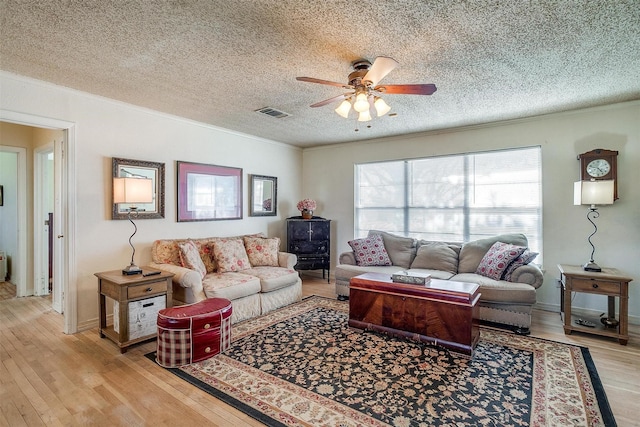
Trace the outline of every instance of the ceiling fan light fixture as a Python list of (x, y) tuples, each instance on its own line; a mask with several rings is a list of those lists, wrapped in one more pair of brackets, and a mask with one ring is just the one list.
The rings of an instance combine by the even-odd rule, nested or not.
[(349, 113), (351, 109), (351, 104), (350, 100), (346, 99), (334, 110), (336, 113), (345, 118), (348, 118)]
[(369, 110), (366, 110), (359, 113), (358, 121), (363, 122), (372, 120), (371, 114), (370, 114)]
[(388, 113), (391, 109), (391, 108), (383, 99), (379, 97), (375, 97), (374, 106), (376, 110), (378, 118)]
[(354, 110), (360, 113), (362, 113), (369, 110), (370, 106), (368, 101), (367, 96), (364, 92), (361, 92), (357, 94), (356, 99), (353, 105)]

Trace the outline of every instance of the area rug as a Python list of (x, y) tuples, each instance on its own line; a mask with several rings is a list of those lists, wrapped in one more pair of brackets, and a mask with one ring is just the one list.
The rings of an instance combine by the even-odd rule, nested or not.
[(198, 363), (171, 370), (175, 374), (269, 426), (323, 426), (340, 427), (363, 426), (605, 426), (616, 425), (588, 349), (481, 327), (481, 338), (472, 359), (435, 346), (371, 332), (363, 332), (348, 327), (348, 303), (320, 297), (310, 297), (300, 302), (233, 326), (231, 348), (224, 353)]

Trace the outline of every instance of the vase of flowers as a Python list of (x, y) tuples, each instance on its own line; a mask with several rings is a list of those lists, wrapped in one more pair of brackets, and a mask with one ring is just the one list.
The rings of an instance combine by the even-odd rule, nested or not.
[(313, 216), (313, 212), (316, 208), (316, 201), (307, 198), (302, 200), (297, 203), (297, 208), (301, 213), (302, 219), (311, 219)]

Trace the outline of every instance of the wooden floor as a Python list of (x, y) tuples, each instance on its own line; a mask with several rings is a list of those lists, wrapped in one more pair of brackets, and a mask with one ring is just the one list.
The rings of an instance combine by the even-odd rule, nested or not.
[(11, 299), (16, 297), (16, 286), (9, 282), (0, 282), (0, 301), (8, 299)]
[[(132, 347), (123, 355), (110, 340), (98, 338), (97, 328), (72, 335), (62, 335), (63, 317), (51, 310), (50, 299), (43, 297), (8, 299), (0, 302), (0, 426), (73, 426), (77, 425), (118, 426), (168, 425), (175, 426), (258, 426), (262, 424), (210, 396), (146, 359), (143, 355), (155, 349), (154, 341)], [(577, 344), (589, 347), (619, 426), (640, 426), (640, 326), (631, 326), (630, 345), (622, 346), (614, 340), (577, 334), (565, 337), (558, 313), (535, 311), (533, 318), (532, 335), (547, 339)], [(334, 297), (334, 285), (313, 277), (303, 276), (303, 294)]]

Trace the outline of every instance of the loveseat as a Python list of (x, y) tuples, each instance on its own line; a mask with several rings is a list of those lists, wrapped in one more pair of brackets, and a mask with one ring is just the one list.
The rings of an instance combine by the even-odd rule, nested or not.
[(233, 312), (231, 320), (234, 323), (260, 315), (300, 300), (302, 295), (302, 282), (298, 274), (293, 268), (298, 259), (294, 254), (279, 252), (280, 238), (267, 238), (262, 234), (231, 237), (216, 237), (192, 239), (176, 239), (156, 240), (152, 246), (152, 260), (151, 267), (173, 273), (173, 301), (175, 305), (190, 304), (210, 298), (225, 298), (231, 301)]
[[(528, 334), (531, 323), (531, 310), (536, 301), (536, 290), (543, 284), (543, 274), (536, 264), (530, 263), (538, 253), (529, 251), (527, 238), (522, 234), (505, 234), (466, 243), (418, 240), (379, 231), (370, 231), (367, 239), (356, 239), (348, 243), (358, 252), (350, 251), (341, 254), (335, 271), (336, 291), (339, 299), (349, 299), (349, 282), (352, 277), (369, 272), (377, 272), (391, 275), (401, 270), (430, 274), (432, 278), (455, 281), (477, 283), (481, 294), (479, 305), (479, 314), (480, 320), (509, 326), (518, 333)], [(375, 254), (365, 255), (372, 247)], [(497, 250), (506, 250), (507, 256)], [(388, 261), (384, 258), (388, 255)]]

